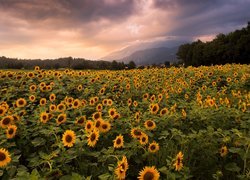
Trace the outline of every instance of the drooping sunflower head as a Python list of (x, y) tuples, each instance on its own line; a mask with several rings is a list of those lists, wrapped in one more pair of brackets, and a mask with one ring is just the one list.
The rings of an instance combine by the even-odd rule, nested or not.
[(8, 129), (6, 131), (6, 135), (8, 139), (12, 139), (16, 134), (17, 126), (13, 125), (8, 126)]
[(16, 106), (19, 107), (25, 107), (27, 103), (25, 99), (23, 98), (19, 98), (16, 102)]
[(0, 116), (4, 116), (7, 111), (5, 107), (1, 106), (0, 107)]
[(71, 147), (74, 145), (76, 138), (75, 132), (71, 130), (66, 130), (63, 135), (62, 139), (64, 146)]
[(94, 129), (90, 134), (89, 132), (88, 139), (88, 146), (93, 147), (95, 146), (99, 138), (99, 131), (96, 129)]
[(176, 158), (174, 159), (176, 159), (174, 164), (172, 165), (174, 166), (176, 171), (180, 171), (183, 167), (183, 162), (182, 164), (183, 157), (183, 153), (180, 151), (176, 156)]
[(81, 125), (79, 126), (84, 126), (84, 125), (86, 121), (86, 116), (82, 116), (76, 119), (76, 124)]
[(1, 168), (4, 167), (11, 162), (11, 158), (9, 153), (8, 150), (1, 148), (0, 151), (0, 166)]
[(113, 145), (114, 148), (122, 148), (124, 144), (124, 140), (122, 135), (120, 133), (119, 137), (118, 135), (114, 141), (113, 139), (114, 144)]
[(13, 120), (13, 116), (8, 115), (8, 116), (3, 117), (1, 121), (1, 126), (2, 128), (6, 128), (10, 125), (12, 124), (14, 119)]
[(138, 179), (141, 180), (158, 180), (160, 178), (160, 174), (157, 169), (153, 166), (151, 167), (147, 166), (143, 168), (144, 169), (139, 172), (139, 176)]
[(56, 123), (59, 125), (65, 122), (66, 122), (67, 116), (65, 113), (61, 113), (63, 114), (59, 114), (56, 120)]
[(159, 144), (154, 141), (153, 142), (149, 144), (148, 149), (149, 152), (154, 153), (158, 151), (159, 149)]
[(144, 124), (144, 125), (147, 130), (154, 130), (156, 127), (156, 125), (154, 121), (152, 120), (147, 120)]
[(118, 161), (117, 166), (115, 170), (115, 174), (117, 178), (118, 179), (120, 180), (124, 180), (126, 177), (126, 171), (127, 171), (129, 166), (128, 163), (126, 156), (123, 156), (121, 161)]

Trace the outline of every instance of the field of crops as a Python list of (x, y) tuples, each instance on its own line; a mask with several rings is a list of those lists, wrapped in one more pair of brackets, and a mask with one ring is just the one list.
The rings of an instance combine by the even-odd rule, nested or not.
[(122, 179), (136, 179), (145, 180), (168, 179), (246, 179), (250, 178), (250, 65), (225, 65), (223, 66), (153, 69), (113, 71), (104, 71), (42, 70), (37, 66), (34, 71), (16, 71), (0, 70), (0, 179)]

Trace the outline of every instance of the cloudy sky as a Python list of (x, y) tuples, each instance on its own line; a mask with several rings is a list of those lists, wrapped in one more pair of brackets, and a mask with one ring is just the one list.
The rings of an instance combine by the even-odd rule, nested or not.
[(210, 40), (217, 34), (221, 32), (226, 33), (244, 27), (250, 19), (250, 0), (0, 0), (0, 56), (24, 58), (39, 58), (43, 59), (69, 56), (76, 57), (84, 57), (90, 59), (98, 59), (114, 51), (136, 44), (158, 41), (179, 40), (195, 40), (199, 38), (204, 41)]

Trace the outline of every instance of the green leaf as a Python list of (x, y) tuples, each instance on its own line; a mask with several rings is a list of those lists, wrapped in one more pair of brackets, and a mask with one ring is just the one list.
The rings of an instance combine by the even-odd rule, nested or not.
[(108, 173), (104, 173), (106, 174), (99, 175), (98, 178), (101, 180), (107, 180), (112, 176)]
[(241, 170), (237, 165), (236, 163), (229, 163), (225, 165), (225, 169), (229, 171), (235, 172), (239, 172)]
[(38, 137), (31, 141), (31, 142), (35, 147), (45, 145), (46, 141), (46, 140), (40, 137)]
[(162, 166), (164, 167), (159, 168), (159, 171), (164, 174), (168, 174), (168, 170), (166, 166)]

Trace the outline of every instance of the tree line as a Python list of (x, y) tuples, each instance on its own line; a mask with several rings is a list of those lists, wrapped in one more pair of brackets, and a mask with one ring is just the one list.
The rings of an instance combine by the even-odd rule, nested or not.
[(250, 62), (250, 23), (249, 21), (247, 27), (240, 29), (242, 30), (237, 30), (226, 35), (224, 34), (218, 34), (214, 40), (210, 42), (203, 42), (199, 40), (194, 42), (181, 45), (178, 50), (177, 54), (177, 58), (186, 66), (196, 66), (205, 65), (209, 66), (210, 65), (232, 63), (236, 63), (245, 64)]
[(40, 66), (43, 69), (52, 69), (69, 68), (77, 70), (82, 69), (95, 69), (99, 70), (104, 69), (115, 70), (128, 69), (132, 69), (136, 68), (136, 64), (132, 61), (131, 61), (127, 64), (126, 64), (122, 62), (118, 62), (114, 60), (113, 61), (109, 61), (97, 60), (99, 61), (88, 60), (81, 58), (63, 57), (65, 58), (51, 59), (42, 60), (40, 59), (30, 60), (26, 59), (8, 58), (4, 56), (3, 56), (1, 57), (0, 58), (0, 69), (32, 69), (36, 66)]

